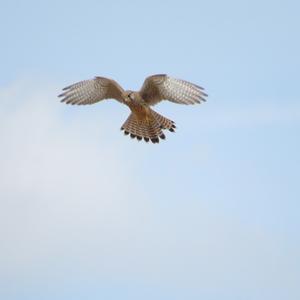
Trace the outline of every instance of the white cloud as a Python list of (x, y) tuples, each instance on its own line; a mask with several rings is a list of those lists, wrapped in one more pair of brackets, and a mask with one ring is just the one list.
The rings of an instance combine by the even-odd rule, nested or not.
[[(0, 179), (1, 200), (0, 219), (1, 227), (0, 232), (5, 241), (1, 257), (6, 263), (10, 262), (18, 268), (24, 260), (34, 262), (49, 256), (52, 251), (56, 251), (62, 245), (67, 246), (68, 242), (91, 243), (96, 240), (102, 244), (113, 238), (122, 239), (123, 234), (131, 225), (135, 207), (140, 208), (139, 214), (146, 213), (147, 202), (143, 192), (135, 183), (135, 176), (124, 158), (124, 154), (117, 143), (106, 143), (105, 121), (97, 119), (97, 127), (94, 120), (85, 120), (85, 122), (67, 122), (62, 113), (64, 107), (59, 104), (54, 91), (44, 86), (31, 92), (32, 85), (17, 84), (1, 92), (0, 97), (4, 103), (0, 121), (1, 133), (0, 162), (1, 160)], [(143, 199), (143, 208), (137, 202)], [(139, 195), (140, 199), (131, 196)]]

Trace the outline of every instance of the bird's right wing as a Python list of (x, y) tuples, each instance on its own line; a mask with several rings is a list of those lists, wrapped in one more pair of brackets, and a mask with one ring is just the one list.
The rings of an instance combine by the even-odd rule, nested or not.
[(57, 97), (62, 97), (61, 102), (65, 102), (66, 104), (79, 105), (93, 104), (102, 100), (111, 98), (119, 101), (123, 103), (122, 93), (125, 92), (120, 85), (114, 80), (102, 77), (95, 77), (94, 79), (81, 81), (66, 87), (62, 90), (65, 91)]

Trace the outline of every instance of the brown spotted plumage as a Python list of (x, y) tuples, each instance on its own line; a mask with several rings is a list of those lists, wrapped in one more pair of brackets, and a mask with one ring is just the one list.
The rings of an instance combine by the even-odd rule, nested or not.
[(58, 96), (62, 98), (61, 102), (68, 104), (85, 105), (95, 103), (105, 99), (115, 99), (129, 107), (132, 112), (121, 128), (125, 135), (130, 135), (131, 138), (135, 138), (139, 141), (143, 139), (147, 142), (159, 143), (160, 139), (165, 139), (165, 135), (162, 130), (167, 130), (174, 132), (176, 127), (174, 122), (164, 117), (153, 110), (150, 107), (163, 100), (168, 100), (175, 103), (182, 104), (194, 104), (204, 102), (207, 95), (202, 87), (183, 80), (173, 78), (166, 75), (154, 75), (145, 79), (143, 86), (139, 92), (129, 91), (124, 91), (122, 87), (114, 80), (102, 77), (95, 77), (94, 79), (82, 81), (69, 86), (63, 89), (63, 93)]

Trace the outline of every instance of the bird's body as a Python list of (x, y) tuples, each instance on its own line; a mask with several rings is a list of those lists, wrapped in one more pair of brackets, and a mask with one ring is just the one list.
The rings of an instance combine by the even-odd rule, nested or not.
[(132, 138), (143, 139), (147, 142), (150, 140), (154, 143), (158, 143), (160, 139), (166, 139), (163, 130), (167, 129), (174, 132), (175, 125), (174, 122), (162, 116), (149, 107), (163, 100), (167, 100), (181, 104), (189, 104), (202, 103), (207, 95), (203, 92), (203, 88), (186, 81), (170, 77), (166, 75), (154, 75), (146, 78), (140, 91), (124, 91), (118, 83), (114, 80), (102, 77), (96, 77), (91, 80), (87, 80), (76, 83), (63, 89), (65, 92), (58, 96), (63, 97), (62, 102), (69, 104), (75, 104), (79, 105), (92, 104), (102, 100), (111, 98), (115, 99), (129, 107), (131, 113), (121, 128), (127, 136), (129, 133)]

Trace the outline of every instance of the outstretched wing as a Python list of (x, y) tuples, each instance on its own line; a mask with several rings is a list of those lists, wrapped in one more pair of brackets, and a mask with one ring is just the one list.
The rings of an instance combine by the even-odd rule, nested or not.
[(154, 105), (163, 100), (168, 100), (175, 103), (182, 104), (191, 104), (200, 103), (207, 100), (204, 98), (208, 95), (204, 92), (202, 87), (196, 85), (186, 81), (170, 77), (164, 74), (159, 75), (154, 75), (146, 78), (142, 87), (140, 91), (140, 94), (144, 101), (150, 105)]
[(65, 102), (66, 104), (79, 105), (93, 104), (102, 100), (112, 98), (117, 100), (123, 102), (122, 94), (124, 91), (120, 85), (115, 81), (107, 78), (101, 77), (96, 77), (90, 80), (85, 80), (71, 85), (64, 88), (63, 93), (58, 96), (62, 98), (61, 102)]

